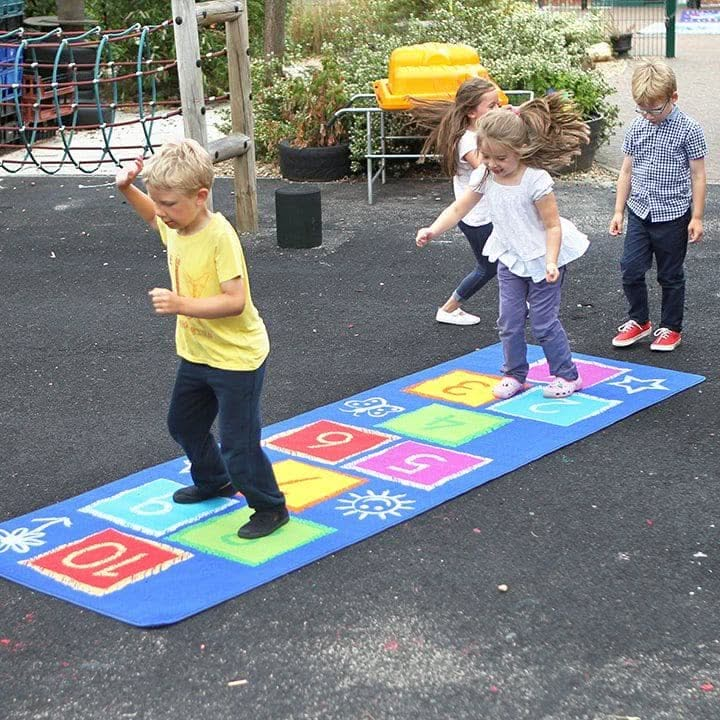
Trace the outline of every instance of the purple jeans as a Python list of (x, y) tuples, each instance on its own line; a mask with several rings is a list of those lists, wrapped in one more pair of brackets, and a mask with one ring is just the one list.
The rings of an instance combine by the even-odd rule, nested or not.
[(503, 263), (498, 263), (497, 275), (499, 284), (499, 310), (498, 327), (503, 348), (504, 360), (502, 373), (524, 383), (528, 373), (527, 350), (525, 327), (528, 316), (534, 337), (543, 349), (551, 375), (569, 380), (577, 380), (578, 372), (572, 358), (567, 336), (558, 317), (561, 300), (561, 289), (566, 272), (566, 267), (560, 268), (560, 279), (555, 283), (548, 283), (544, 280), (538, 283), (533, 282), (531, 278), (516, 276)]

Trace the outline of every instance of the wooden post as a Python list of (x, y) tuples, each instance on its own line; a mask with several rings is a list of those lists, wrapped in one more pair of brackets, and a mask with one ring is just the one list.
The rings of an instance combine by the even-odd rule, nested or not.
[(198, 28), (196, 19), (195, 4), (194, 0), (172, 0), (172, 6), (177, 64), (182, 111), (185, 135), (201, 143), (203, 147), (207, 147), (207, 133), (205, 121), (205, 112), (203, 80), (201, 64)]
[[(249, 50), (249, 36), (247, 12), (243, 12), (236, 20), (226, 23), (226, 33), (229, 87), (231, 102), (231, 120), (233, 133), (242, 134), (252, 139), (254, 128), (252, 109), (252, 93)], [(236, 224), (239, 232), (252, 232), (258, 230), (258, 218), (254, 144), (251, 140), (246, 153), (234, 159), (234, 171), (236, 203)]]
[(206, 147), (207, 143), (203, 79), (201, 65), (198, 30), (194, 0), (172, 0), (172, 7), (174, 27), (174, 34), (182, 112), (185, 135), (197, 141)]
[[(234, 156), (234, 164), (237, 228), (239, 232), (255, 231), (258, 227), (258, 219), (254, 145), (252, 141), (253, 130), (252, 95), (249, 52), (249, 35), (246, 0), (213, 0), (196, 4), (193, 0), (172, 0), (172, 5), (177, 64), (185, 136), (196, 140), (211, 152), (217, 161), (222, 158)], [(225, 20), (229, 86), (231, 101), (231, 119), (233, 136), (220, 143), (208, 145), (198, 27)], [(212, 210), (212, 196), (207, 205)]]
[[(206, 126), (203, 78), (202, 74), (197, 20), (194, 0), (172, 0), (173, 25), (178, 77), (184, 130), (185, 136), (195, 140), (207, 149), (207, 130)], [(212, 211), (212, 193), (208, 199), (208, 208)]]
[(66, 24), (83, 26), (83, 22), (85, 18), (85, 5), (84, 0), (57, 0), (57, 6), (58, 20), (59, 24), (64, 26)]

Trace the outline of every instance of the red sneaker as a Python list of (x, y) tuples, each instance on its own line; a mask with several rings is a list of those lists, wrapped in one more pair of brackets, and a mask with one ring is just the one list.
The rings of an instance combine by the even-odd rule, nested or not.
[(651, 350), (660, 351), (672, 351), (681, 343), (681, 333), (671, 330), (667, 328), (661, 327), (653, 334), (657, 339), (653, 341), (650, 347)]
[(642, 325), (639, 324), (633, 320), (629, 320), (622, 325), (618, 327), (619, 333), (612, 339), (612, 345), (616, 347), (625, 347), (633, 344), (646, 336), (650, 335), (652, 328), (650, 321)]

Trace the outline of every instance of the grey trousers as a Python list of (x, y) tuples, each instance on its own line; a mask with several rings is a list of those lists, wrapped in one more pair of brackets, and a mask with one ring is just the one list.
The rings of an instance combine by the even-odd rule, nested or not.
[(498, 263), (498, 277), (500, 301), (498, 327), (504, 355), (503, 374), (524, 382), (528, 374), (527, 349), (525, 328), (528, 315), (534, 337), (542, 347), (552, 375), (573, 381), (578, 378), (578, 371), (572, 359), (568, 338), (559, 319), (562, 286), (566, 272), (566, 267), (560, 268), (560, 279), (555, 283), (548, 283), (544, 280), (538, 283), (533, 282), (531, 278), (516, 276), (503, 263)]

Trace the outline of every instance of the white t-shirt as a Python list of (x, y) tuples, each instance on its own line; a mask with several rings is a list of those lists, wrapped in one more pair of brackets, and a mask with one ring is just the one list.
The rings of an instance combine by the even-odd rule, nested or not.
[[(553, 180), (547, 171), (528, 167), (517, 185), (505, 185), (495, 182), (491, 173), (483, 184), (484, 170), (477, 169), (470, 178), (470, 185), (477, 192), (482, 193), (488, 202), (493, 223), (493, 232), (482, 252), (492, 261), (498, 260), (515, 274), (522, 277), (531, 277), (534, 282), (541, 282), (546, 276), (546, 229), (534, 202), (553, 191)], [(589, 246), (587, 236), (581, 232), (568, 220), (561, 218), (562, 239), (557, 265), (561, 267), (583, 255)]]
[[(458, 168), (453, 180), (454, 197), (458, 199), (464, 194), (468, 187), (471, 175), (474, 170), (473, 166), (463, 158), (469, 153), (477, 150), (477, 134), (473, 131), (467, 129), (458, 144)], [(491, 222), (488, 204), (483, 197), (462, 220), (465, 224), (475, 227), (485, 225)], [(484, 172), (484, 164), (478, 167)]]

